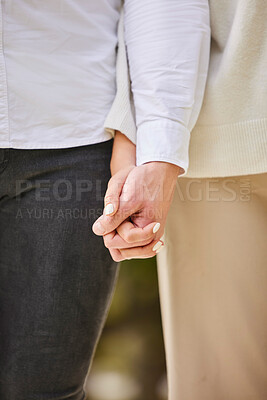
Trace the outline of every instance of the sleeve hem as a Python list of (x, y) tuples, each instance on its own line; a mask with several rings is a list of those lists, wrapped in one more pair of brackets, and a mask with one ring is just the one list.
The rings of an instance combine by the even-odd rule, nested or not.
[(149, 162), (157, 162), (157, 161), (170, 163), (178, 166), (184, 170), (185, 171), (181, 174), (179, 174), (179, 177), (185, 175), (187, 171), (188, 167), (188, 163), (185, 162), (185, 161), (170, 157), (162, 155), (152, 154), (148, 154), (146, 155), (142, 155), (144, 156), (138, 158), (137, 161), (136, 165), (139, 166)]
[(164, 119), (159, 119), (161, 120), (148, 121), (139, 126), (137, 130), (137, 166), (147, 162), (158, 161), (168, 162), (176, 165), (184, 169), (185, 173), (187, 172), (189, 161), (189, 148), (190, 134), (187, 128), (178, 122)]

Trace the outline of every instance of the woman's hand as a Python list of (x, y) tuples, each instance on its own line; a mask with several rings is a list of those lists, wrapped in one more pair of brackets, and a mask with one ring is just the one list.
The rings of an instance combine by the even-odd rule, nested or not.
[(119, 131), (116, 131), (115, 134), (112, 153), (111, 162), (110, 164), (112, 177), (118, 172), (131, 166), (134, 167), (136, 164), (136, 148), (135, 144), (130, 141), (126, 136)]
[(112, 177), (109, 181), (107, 190), (104, 201), (105, 210), (105, 214), (110, 216), (114, 215), (117, 211), (119, 204), (119, 198), (123, 187), (127, 177), (136, 164), (136, 146), (123, 134), (119, 131), (116, 131), (115, 134), (111, 159), (110, 166)]

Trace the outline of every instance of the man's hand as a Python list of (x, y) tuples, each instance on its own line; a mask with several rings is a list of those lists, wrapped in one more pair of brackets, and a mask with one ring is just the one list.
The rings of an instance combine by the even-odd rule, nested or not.
[(179, 167), (170, 163), (160, 162), (150, 162), (140, 166), (130, 168), (127, 174), (123, 170), (113, 176), (109, 183), (105, 199), (105, 210), (103, 215), (97, 220), (93, 226), (93, 230), (95, 234), (103, 236), (105, 244), (109, 249), (112, 256), (115, 261), (120, 261), (131, 258), (146, 258), (154, 256), (162, 247), (163, 242), (160, 239), (163, 235), (167, 214), (172, 200), (177, 177), (180, 171)]

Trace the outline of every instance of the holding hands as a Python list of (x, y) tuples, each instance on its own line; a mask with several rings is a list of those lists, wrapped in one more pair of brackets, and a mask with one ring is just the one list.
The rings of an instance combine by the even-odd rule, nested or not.
[(181, 169), (176, 165), (164, 162), (151, 162), (135, 167), (135, 145), (121, 133), (117, 131), (115, 136), (111, 164), (112, 177), (109, 182), (105, 198), (105, 207), (103, 215), (93, 224), (94, 234), (103, 236), (104, 242), (114, 260), (118, 262), (125, 259), (138, 258), (147, 258), (152, 257), (162, 249), (164, 244), (162, 238), (168, 211), (172, 200), (177, 178)]

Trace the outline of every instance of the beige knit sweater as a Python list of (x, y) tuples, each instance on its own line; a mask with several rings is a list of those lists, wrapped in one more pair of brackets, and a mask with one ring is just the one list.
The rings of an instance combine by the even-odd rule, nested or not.
[[(265, 0), (210, 0), (211, 26), (212, 41), (208, 76), (203, 104), (196, 124), (191, 133), (189, 152), (189, 168), (185, 177), (217, 177), (253, 174), (267, 172), (267, 4)], [(136, 133), (134, 107), (131, 93), (126, 51), (123, 36), (123, 13), (118, 30), (119, 42), (117, 64), (117, 94), (112, 107), (105, 121), (105, 128), (112, 132), (116, 129), (127, 135), (134, 143)]]

